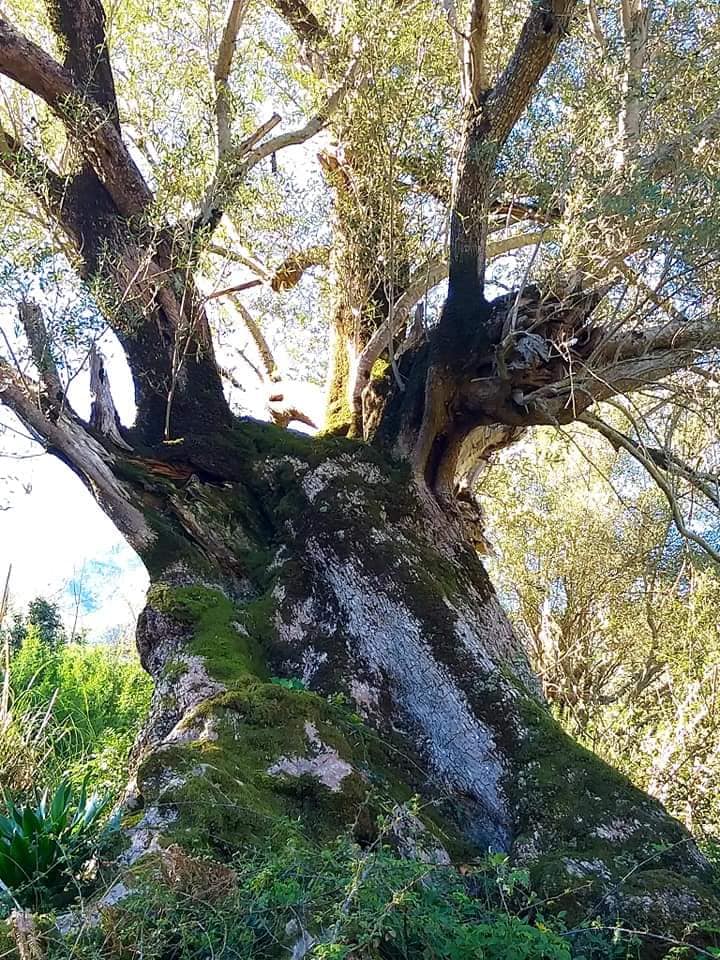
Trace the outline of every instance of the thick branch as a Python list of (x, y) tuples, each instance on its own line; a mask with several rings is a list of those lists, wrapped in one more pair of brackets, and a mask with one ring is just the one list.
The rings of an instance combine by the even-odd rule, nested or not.
[(16, 81), (44, 100), (64, 124), (68, 132), (76, 141), (83, 155), (97, 173), (122, 215), (127, 217), (142, 213), (152, 198), (151, 193), (140, 172), (128, 151), (113, 120), (104, 109), (87, 98), (75, 84), (71, 73), (13, 27), (4, 17), (0, 17), (0, 73)]
[(570, 21), (577, 6), (577, 0), (541, 0), (533, 8), (524, 25), (513, 55), (490, 95), (487, 109), (491, 118), (491, 138), (499, 149), (504, 143), (534, 94), (540, 80), (553, 58), (559, 42), (568, 32)]
[(61, 402), (64, 396), (64, 391), (51, 350), (51, 343), (40, 307), (36, 303), (22, 301), (18, 308), (19, 318), (25, 332), (30, 347), (32, 358), (50, 402), (54, 406)]
[(66, 404), (57, 421), (53, 422), (44, 416), (35, 399), (40, 387), (35, 383), (28, 389), (26, 384), (8, 364), (0, 359), (0, 402), (8, 407), (31, 433), (50, 452), (67, 464), (80, 478), (113, 521), (135, 549), (147, 548), (156, 537), (148, 526), (143, 514), (133, 501), (128, 489), (114, 475), (111, 468), (114, 459), (86, 429), (82, 422)]
[[(362, 394), (369, 381), (371, 371), (374, 364), (391, 344), (392, 340), (404, 329), (413, 307), (432, 289), (448, 277), (448, 266), (447, 257), (441, 256), (430, 260), (412, 274), (404, 292), (394, 305), (391, 316), (373, 333), (358, 358), (351, 394), (353, 412), (359, 417), (362, 405)], [(546, 232), (535, 232), (528, 234), (519, 234), (488, 243), (488, 260), (535, 243), (542, 239), (547, 239)]]
[(316, 46), (329, 38), (329, 34), (309, 8), (302, 0), (272, 0), (272, 4), (295, 33), (303, 45)]
[[(552, 59), (577, 5), (577, 0), (540, 0), (533, 8), (524, 25), (514, 52), (496, 85), (477, 107), (473, 102), (466, 106), (464, 127), (455, 176), (451, 213), (449, 265), (450, 297), (467, 302), (480, 303), (483, 295), (487, 231), (487, 214), (490, 205), (497, 159), (512, 130), (534, 94), (541, 78)], [(438, 338), (451, 337), (454, 318), (450, 316), (447, 323), (441, 320)]]
[(107, 44), (105, 14), (101, 0), (46, 0), (53, 28), (66, 52), (64, 66), (72, 78), (76, 89), (103, 109), (119, 130), (119, 118), (113, 76)]
[(485, 61), (485, 49), (488, 25), (489, 7), (487, 0), (472, 0), (468, 24), (467, 35), (464, 42), (464, 53), (465, 95), (475, 106), (479, 105), (481, 97), (489, 88), (489, 83)]

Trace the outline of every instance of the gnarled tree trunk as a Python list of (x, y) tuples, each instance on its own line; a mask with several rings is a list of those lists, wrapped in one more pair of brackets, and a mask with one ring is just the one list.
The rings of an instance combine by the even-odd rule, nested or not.
[(224, 453), (203, 477), (181, 462), (116, 461), (127, 488), (145, 502), (154, 543), (144, 554), (153, 582), (137, 628), (140, 656), (157, 683), (151, 717), (136, 751), (137, 781), (129, 804), (140, 812), (132, 831), (131, 859), (172, 841), (226, 856), (277, 831), (278, 823), (295, 821), (308, 838), (327, 838), (352, 828), (361, 842), (371, 838), (378, 803), (421, 797), (426, 841), (460, 861), (495, 850), (530, 868), (541, 891), (564, 898), (576, 917), (589, 911), (666, 929), (708, 916), (712, 898), (702, 883), (706, 865), (686, 832), (659, 805), (565, 735), (542, 703), (528, 663), (475, 552), (465, 540), (461, 517), (445, 511), (413, 480), (405, 463), (391, 460), (374, 447), (342, 440), (310, 440), (260, 424), (238, 423), (224, 436)]

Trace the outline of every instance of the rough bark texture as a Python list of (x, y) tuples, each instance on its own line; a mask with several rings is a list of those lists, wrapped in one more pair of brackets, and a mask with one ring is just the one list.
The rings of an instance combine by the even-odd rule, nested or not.
[[(351, 179), (366, 161), (345, 144), (320, 158), (336, 198), (336, 241), (331, 263), (338, 275), (328, 427), (338, 437), (312, 440), (233, 417), (223, 394), (206, 315), (193, 275), (199, 246), (222, 215), (213, 180), (199, 215), (184, 225), (165, 222), (122, 136), (101, 0), (52, 0), (51, 20), (64, 54), (62, 65), (0, 16), (0, 72), (42, 99), (63, 125), (78, 159), (78, 169), (62, 176), (12, 134), (0, 130), (0, 168), (17, 181), (73, 246), (79, 271), (126, 352), (139, 409), (133, 430), (119, 426), (102, 364), (94, 363), (94, 416), (86, 424), (67, 402), (40, 314), (29, 305), (21, 312), (38, 379), (0, 357), (0, 398), (38, 439), (74, 470), (145, 561), (153, 582), (138, 627), (139, 652), (156, 685), (151, 717), (135, 751), (136, 786), (128, 793), (129, 863), (171, 843), (228, 857), (248, 843), (274, 841), (289, 824), (317, 842), (352, 828), (361, 843), (373, 838), (376, 809), (420, 795), (431, 855), (462, 861), (495, 849), (532, 869), (536, 886), (578, 919), (599, 914), (673, 936), (693, 921), (718, 918), (719, 906), (705, 885), (706, 865), (686, 832), (656, 803), (563, 734), (542, 703), (525, 658), (473, 548), (482, 542), (471, 474), (491, 451), (516, 439), (529, 425), (577, 420), (593, 402), (658, 380), (691, 363), (699, 345), (717, 344), (717, 329), (681, 317), (633, 332), (593, 328), (592, 313), (610, 288), (573, 278), (557, 291), (524, 286), (489, 304), (483, 288), (489, 216), (501, 149), (533, 96), (568, 27), (577, 0), (533, 2), (513, 53), (491, 88), (484, 60), (484, 3), (472, 5), (469, 73), (451, 207), (447, 302), (435, 327), (407, 340), (401, 358), (386, 341), (372, 359), (362, 352), (406, 318), (413, 286), (412, 244), (382, 248), (382, 220)], [(301, 0), (275, 0), (275, 7), (302, 42), (301, 59), (320, 79), (327, 77), (334, 37)], [(236, 146), (243, 161), (228, 190), (264, 156), (316, 133), (327, 119), (322, 112), (297, 131), (266, 140), (275, 118)], [(642, 171), (653, 179), (718, 123), (715, 114), (642, 162)], [(354, 81), (355, 61), (328, 103), (336, 105)], [(401, 212), (394, 213), (391, 234), (405, 235)], [(228, 59), (219, 62), (218, 79), (228, 76)], [(518, 219), (538, 217), (532, 203)], [(218, 130), (221, 153), (230, 133)]]
[[(338, 440), (310, 441), (257, 424), (237, 425), (231, 444), (241, 459), (254, 458), (243, 479), (210, 484), (194, 476), (181, 482), (138, 470), (133, 482), (149, 502), (162, 489), (166, 505), (154, 545), (144, 553), (154, 579), (137, 633), (143, 663), (157, 681), (152, 716), (136, 752), (137, 782), (129, 803), (136, 810), (129, 860), (173, 841), (225, 857), (247, 842), (270, 837), (282, 820), (298, 820), (308, 837), (321, 840), (353, 826), (361, 842), (373, 836), (373, 812), (382, 798), (401, 803), (418, 794), (423, 798), (424, 821), (433, 843), (461, 861), (491, 850), (507, 852), (515, 863), (529, 866), (541, 891), (562, 897), (574, 917), (589, 911), (671, 931), (712, 914), (716, 907), (703, 883), (706, 867), (689, 836), (659, 805), (563, 734), (543, 705), (521, 647), (474, 552), (464, 539), (460, 520), (450, 517), (412, 483), (406, 466), (388, 461), (369, 446)], [(300, 681), (296, 689), (278, 684), (273, 678)]]

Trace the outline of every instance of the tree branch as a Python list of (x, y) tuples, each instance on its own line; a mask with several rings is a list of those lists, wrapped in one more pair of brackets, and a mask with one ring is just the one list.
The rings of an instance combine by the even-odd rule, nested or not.
[(461, 82), (461, 90), (464, 100), (467, 96), (467, 91), (465, 69), (465, 44), (463, 36), (459, 26), (458, 14), (455, 0), (442, 0), (442, 4), (447, 16), (448, 23), (453, 35), (453, 40), (455, 45), (459, 74)]
[[(393, 306), (392, 321), (386, 320), (373, 334), (358, 357), (351, 393), (351, 405), (356, 417), (359, 417), (362, 406), (362, 394), (369, 381), (373, 365), (390, 346), (393, 338), (397, 336), (406, 324), (412, 309), (428, 292), (448, 277), (448, 262), (446, 257), (440, 256), (425, 263), (412, 274), (405, 290)], [(496, 241), (488, 243), (487, 251), (489, 260), (548, 238), (546, 231), (527, 234), (518, 234)]]
[(238, 186), (252, 169), (265, 158), (289, 146), (302, 144), (322, 130), (354, 85), (360, 66), (359, 58), (355, 58), (351, 62), (342, 83), (326, 100), (319, 110), (304, 126), (263, 141), (263, 137), (280, 122), (281, 118), (276, 114), (243, 142), (225, 160), (224, 169), (218, 169), (201, 205), (201, 209), (194, 226), (195, 230), (207, 227), (212, 231), (221, 220), (226, 199)]
[(0, 167), (10, 176), (32, 194), (57, 222), (61, 221), (63, 208), (67, 197), (68, 180), (52, 171), (44, 162), (7, 131), (0, 127)]
[(293, 30), (304, 47), (316, 47), (329, 38), (329, 34), (303, 0), (271, 0), (273, 6)]
[[(487, 214), (490, 206), (497, 159), (511, 132), (536, 90), (539, 82), (554, 55), (561, 38), (566, 32), (578, 0), (538, 0), (527, 18), (512, 56), (496, 84), (477, 105), (473, 101), (466, 104), (460, 151), (456, 167), (451, 208), (449, 259), (450, 294), (465, 302), (481, 303), (483, 296), (487, 233)], [(442, 318), (437, 333), (438, 340), (450, 339), (453, 333)], [(451, 316), (447, 322), (452, 326), (454, 321)]]
[(664, 495), (669, 505), (675, 525), (681, 536), (699, 546), (710, 558), (720, 565), (720, 553), (704, 538), (687, 527), (679, 507), (672, 485), (644, 446), (637, 443), (627, 436), (596, 417), (586, 412), (579, 417), (580, 421), (603, 435), (616, 450), (623, 449), (641, 464), (647, 471)]
[(291, 289), (297, 285), (307, 269), (314, 266), (327, 265), (329, 261), (330, 247), (323, 245), (316, 245), (292, 254), (285, 258), (272, 273), (270, 280), (270, 287), (276, 292)]
[(66, 52), (64, 67), (69, 73), (77, 90), (101, 107), (119, 130), (120, 126), (114, 82), (107, 43), (105, 13), (101, 0), (46, 0), (53, 29)]
[(485, 51), (489, 14), (489, 7), (488, 0), (472, 0), (468, 22), (467, 35), (464, 39), (463, 52), (464, 82), (465, 97), (471, 101), (475, 106), (479, 105), (482, 96), (489, 88), (489, 80), (485, 60)]
[(624, 43), (624, 56), (625, 64), (622, 89), (623, 100), (618, 119), (618, 146), (615, 157), (614, 166), (617, 171), (623, 168), (627, 155), (637, 150), (640, 134), (640, 113), (642, 89), (642, 79), (645, 62), (649, 23), (649, 8), (645, 0), (621, 0), (621, 14)]
[(57, 409), (58, 404), (62, 404), (65, 394), (51, 350), (51, 343), (40, 307), (35, 303), (23, 301), (18, 306), (19, 319), (26, 335), (34, 363), (52, 408)]
[(152, 195), (139, 170), (129, 153), (111, 116), (76, 87), (71, 73), (18, 31), (4, 17), (0, 16), (0, 73), (14, 80), (44, 100), (65, 125), (67, 131), (77, 143), (83, 155), (97, 173), (122, 215), (128, 217), (141, 213), (152, 199)]
[(249, 0), (229, 0), (224, 29), (219, 46), (214, 73), (214, 81), (216, 100), (215, 108), (217, 129), (217, 156), (218, 168), (223, 162), (225, 157), (231, 148), (231, 114), (228, 83), (237, 37), (249, 4)]
[(90, 417), (90, 426), (117, 446), (128, 451), (132, 449), (121, 436), (119, 428), (119, 419), (115, 407), (103, 355), (93, 342), (90, 352), (90, 391), (93, 398)]
[(506, 67), (489, 96), (488, 109), (491, 120), (491, 138), (499, 147), (503, 145), (535, 92), (540, 79), (551, 62), (560, 41), (568, 32), (570, 21), (577, 6), (577, 0), (542, 0), (534, 5), (523, 27), (515, 49)]
[(35, 438), (51, 453), (70, 466), (135, 549), (140, 550), (149, 546), (157, 536), (146, 523), (143, 513), (134, 502), (128, 488), (112, 472), (113, 457), (87, 430), (83, 423), (66, 403), (56, 422), (49, 420), (34, 400), (41, 392), (39, 385), (33, 383), (28, 390), (26, 384), (10, 366), (0, 359), (0, 402), (8, 407)]
[(278, 369), (271, 349), (259, 325), (241, 301), (236, 297), (231, 296), (229, 299), (235, 312), (240, 316), (250, 335), (259, 353), (265, 379), (272, 381), (278, 377)]
[(336, 111), (353, 88), (360, 71), (360, 58), (356, 56), (350, 63), (341, 83), (335, 91), (329, 95), (317, 113), (307, 121), (305, 125), (295, 130), (280, 134), (252, 149), (249, 153), (243, 165), (243, 175), (251, 169), (264, 158), (286, 147), (303, 143), (317, 134), (328, 124), (330, 118)]

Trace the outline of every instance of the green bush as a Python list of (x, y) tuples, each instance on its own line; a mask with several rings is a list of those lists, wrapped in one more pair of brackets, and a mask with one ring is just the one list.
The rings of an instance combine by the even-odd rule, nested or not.
[[(315, 960), (570, 960), (572, 941), (536, 914), (530, 919), (533, 901), (524, 872), (508, 869), (503, 858), (495, 858), (462, 872), (453, 867), (399, 858), (391, 848), (379, 844), (363, 850), (346, 837), (320, 849), (292, 839), (283, 847), (247, 852), (228, 868), (170, 848), (157, 875), (145, 875), (132, 895), (102, 913), (102, 923), (79, 940), (55, 944), (56, 957), (91, 958), (142, 957), (146, 960), (198, 960), (209, 957), (226, 957), (235, 960), (267, 960), (295, 955)], [(308, 952), (292, 951), (305, 936)], [(604, 958), (614, 956), (614, 948), (608, 947)]]
[(151, 692), (151, 682), (142, 669), (135, 654), (107, 646), (71, 644), (47, 645), (37, 629), (30, 626), (11, 660), (9, 682), (12, 708), (0, 724), (0, 786), (17, 793), (30, 787), (52, 787), (65, 777), (78, 787), (88, 774), (96, 788), (105, 791), (115, 791), (121, 787), (127, 773), (127, 755), (147, 714)]
[(45, 790), (34, 805), (17, 803), (7, 795), (2, 798), (6, 816), (0, 816), (0, 897), (20, 907), (38, 908), (66, 902), (74, 898), (75, 874), (98, 849), (116, 828), (114, 820), (99, 831), (98, 821), (110, 802), (110, 796), (101, 797), (96, 793), (89, 795), (84, 784), (75, 797), (71, 783), (63, 782), (50, 794)]

